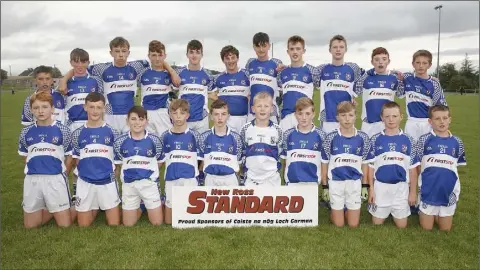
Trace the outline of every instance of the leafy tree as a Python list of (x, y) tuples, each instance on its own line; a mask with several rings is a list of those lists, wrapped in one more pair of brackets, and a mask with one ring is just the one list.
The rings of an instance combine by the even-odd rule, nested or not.
[(29, 68), (25, 70), (18, 75), (19, 76), (29, 76), (33, 73), (34, 69), (33, 68)]
[(2, 69), (1, 70), (1, 79), (2, 81), (8, 78), (8, 72)]
[(442, 65), (441, 65), (439, 70), (440, 76), (439, 75), (441, 84), (444, 87), (448, 86), (447, 90), (454, 90), (449, 87), (450, 85), (451, 78), (455, 76), (459, 73), (454, 63), (446, 63)]

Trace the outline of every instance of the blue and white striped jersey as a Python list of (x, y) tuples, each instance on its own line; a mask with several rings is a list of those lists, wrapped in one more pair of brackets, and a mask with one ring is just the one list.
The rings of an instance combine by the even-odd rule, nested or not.
[(172, 82), (170, 74), (166, 70), (158, 71), (149, 68), (142, 74), (140, 78), (141, 86), (141, 95), (142, 99), (141, 103), (143, 107), (147, 110), (156, 110), (166, 108), (168, 108), (168, 100), (169, 94), (172, 90)]
[(320, 110), (319, 119), (323, 122), (337, 122), (336, 117), (336, 108), (339, 103), (343, 101), (351, 101), (353, 97), (357, 97), (354, 91), (354, 83), (358, 81), (365, 71), (356, 64), (347, 62), (340, 66), (336, 66), (332, 64), (325, 64), (318, 67), (320, 75)]
[(244, 144), (245, 150), (245, 166), (244, 171), (249, 179), (251, 179), (258, 183), (275, 176), (281, 168), (280, 157), (283, 145), (283, 136), (281, 128), (270, 120), (268, 127), (259, 127), (255, 125), (255, 119), (250, 122), (247, 122), (243, 127), (240, 134)]
[(243, 154), (243, 143), (239, 134), (227, 127), (227, 134), (223, 136), (215, 135), (215, 130), (213, 126), (211, 129), (201, 134), (200, 141), (200, 154), (204, 161), (203, 170), (206, 174), (221, 176), (234, 174), (239, 172), (239, 166), (242, 162)]
[(395, 184), (401, 182), (410, 182), (409, 175), (409, 170), (413, 169), (419, 165), (418, 157), (416, 153), (416, 143), (412, 137), (404, 133), (401, 129), (399, 134), (390, 136), (385, 134), (383, 131), (374, 135), (370, 140), (370, 150), (368, 154), (367, 159), (371, 161), (370, 167), (374, 169), (374, 179), (380, 182), (390, 184)]
[(162, 148), (161, 162), (165, 164), (165, 181), (173, 181), (182, 178), (190, 179), (199, 176), (198, 164), (198, 160), (202, 160), (199, 144), (200, 144), (200, 135), (194, 130), (188, 128), (182, 133), (175, 133), (170, 130), (165, 131), (160, 138), (161, 140), (161, 150)]
[(249, 102), (248, 97), (250, 93), (250, 82), (245, 70), (241, 69), (236, 73), (232, 74), (224, 72), (215, 77), (214, 88), (216, 88), (218, 92), (218, 97), (223, 100), (228, 104), (229, 110), (230, 115), (235, 116), (243, 116), (248, 114)]
[(458, 137), (454, 136), (450, 133), (450, 137), (439, 137), (433, 132), (422, 135), (417, 142), (417, 148), (418, 158), (421, 163), (421, 172), (419, 178), (421, 201), (430, 205), (439, 206), (448, 206), (456, 203), (457, 199), (453, 191), (459, 179), (457, 168), (459, 166), (466, 165), (465, 148), (462, 140)]
[(323, 146), (327, 159), (321, 163), (328, 163), (328, 179), (334, 181), (356, 180), (360, 180), (363, 174), (361, 165), (371, 163), (367, 158), (369, 148), (369, 140), (367, 134), (359, 130), (355, 129), (355, 135), (351, 137), (346, 137), (341, 134), (340, 129), (339, 129), (327, 134)]
[(208, 106), (208, 93), (215, 90), (214, 83), (214, 79), (210, 72), (202, 68), (199, 70), (189, 70), (187, 66), (186, 66), (175, 69), (181, 79), (181, 83), (179, 89), (179, 98), (187, 100), (190, 106), (190, 116), (186, 122), (194, 122), (202, 120), (207, 116), (209, 111)]
[(66, 172), (65, 157), (72, 154), (72, 138), (70, 130), (64, 125), (54, 120), (50, 126), (39, 126), (35, 123), (22, 128), (19, 138), (19, 142), (18, 151), (19, 155), (26, 157), (26, 163), (24, 173), (28, 175), (40, 174), (47, 175), (57, 175)]
[(115, 181), (114, 151), (113, 146), (115, 139), (119, 137), (120, 134), (108, 124), (104, 123), (101, 127), (91, 128), (87, 127), (84, 125), (77, 129), (72, 134), (73, 153), (72, 157), (79, 160), (77, 168), (79, 177), (86, 182), (97, 185), (103, 185)]
[(137, 81), (143, 73), (149, 66), (149, 63), (145, 60), (138, 60), (136, 61), (127, 62), (126, 66), (122, 67), (118, 67), (111, 63), (101, 63), (92, 65), (88, 68), (88, 72), (93, 75), (101, 78), (103, 82), (103, 88), (106, 101), (106, 113), (113, 115), (126, 115), (130, 109), (134, 106), (134, 98), (137, 91)]
[(362, 98), (362, 113), (361, 118), (363, 122), (370, 123), (381, 122), (381, 112), (382, 106), (386, 103), (394, 100), (396, 96), (401, 97), (403, 90), (403, 82), (397, 79), (395, 75), (389, 72), (387, 75), (382, 75), (376, 74), (375, 70), (371, 69), (362, 76), (355, 85), (355, 94), (359, 95), (363, 93)]
[[(249, 79), (250, 83), (250, 104), (253, 104), (253, 97), (260, 92), (266, 91), (271, 95), (274, 100), (279, 96), (279, 92), (280, 84), (277, 78), (278, 77), (277, 66), (283, 62), (279, 59), (273, 58), (265, 61), (261, 61), (256, 58), (250, 58), (247, 62), (245, 68), (246, 74)], [(250, 107), (250, 114), (253, 114), (253, 112)], [(274, 114), (276, 117), (277, 113), (274, 109)]]
[(122, 135), (115, 140), (114, 144), (115, 158), (115, 164), (121, 165), (121, 172), (120, 177), (123, 183), (131, 183), (135, 181), (147, 179), (153, 182), (158, 182), (159, 178), (159, 165), (161, 158), (161, 154), (162, 152), (160, 138), (146, 131), (143, 139), (137, 140), (132, 138), (130, 132)]
[(278, 77), (283, 93), (283, 104), (281, 114), (282, 120), (287, 115), (295, 112), (295, 105), (298, 99), (302, 97), (307, 97), (311, 99), (313, 98), (313, 92), (315, 87), (320, 88), (320, 76), (319, 69), (309, 64), (305, 64), (301, 67), (293, 67), (289, 66), (283, 70), (279, 72)]
[(103, 94), (103, 84), (100, 78), (95, 76), (86, 75), (81, 77), (73, 77), (67, 81), (67, 90), (66, 105), (65, 109), (66, 113), (66, 124), (68, 127), (71, 123), (79, 121), (87, 121), (87, 114), (84, 109), (85, 99), (87, 95), (91, 92), (98, 92)]
[[(66, 97), (60, 93), (51, 89), (51, 94), (53, 98), (53, 103), (54, 111), (52, 115), (52, 119), (59, 122), (63, 124), (65, 123), (65, 113)], [(30, 105), (30, 99), (33, 94), (25, 99), (23, 108), (22, 112), (22, 116), (21, 125), (27, 126), (33, 124), (36, 120), (31, 110)], [(36, 94), (39, 91), (35, 91)]]
[(323, 147), (323, 143), (326, 136), (325, 132), (318, 128), (313, 126), (311, 130), (307, 133), (300, 132), (296, 127), (285, 131), (283, 136), (284, 138), (283, 149), (281, 157), (286, 160), (284, 176), (285, 183), (289, 183), (310, 182), (320, 183), (321, 175), (321, 161), (326, 162), (327, 158)]
[(401, 97), (406, 97), (407, 114), (409, 118), (428, 118), (428, 111), (431, 106), (440, 104), (447, 105), (445, 97), (439, 81), (437, 79), (433, 79), (431, 76), (427, 79), (418, 78), (414, 73), (406, 72), (403, 80), (404, 88), (404, 93), (402, 93)]

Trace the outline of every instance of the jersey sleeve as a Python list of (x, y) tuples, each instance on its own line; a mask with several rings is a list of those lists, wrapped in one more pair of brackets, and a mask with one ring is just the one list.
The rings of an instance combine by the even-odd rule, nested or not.
[(362, 156), (363, 164), (367, 164), (372, 162), (372, 160), (368, 159), (368, 155), (370, 150), (370, 141), (367, 134), (362, 132), (360, 133), (363, 141), (363, 151)]
[(152, 137), (153, 144), (154, 142), (155, 150), (155, 157), (158, 163), (162, 162), (161, 161), (162, 153), (163, 151), (161, 141), (159, 137), (154, 135)]
[(62, 133), (63, 139), (63, 147), (65, 155), (68, 156), (72, 155), (73, 148), (72, 145), (72, 134), (69, 128), (63, 125), (60, 125), (60, 129)]
[(78, 159), (80, 155), (79, 142), (78, 143), (81, 128), (77, 129), (72, 133), (72, 157)]
[(331, 153), (331, 144), (335, 133), (332, 132), (332, 133), (327, 134), (323, 143), (323, 146), (325, 154), (325, 160), (322, 160), (322, 163), (324, 163), (328, 164), (330, 159)]
[(448, 106), (448, 105), (445, 98), (443, 90), (439, 81), (435, 79), (433, 79), (434, 92), (433, 95), (433, 100), (432, 100), (434, 105), (439, 105), (439, 104), (443, 105)]
[(114, 151), (114, 164), (118, 165), (122, 164), (123, 158), (121, 151), (121, 145), (123, 144), (124, 140), (124, 136), (123, 136), (116, 139), (115, 140), (113, 145)]
[(243, 144), (241, 137), (238, 133), (235, 132), (234, 135), (234, 137), (236, 145), (237, 157), (237, 161), (241, 164), (243, 160), (243, 153), (244, 149)]
[(221, 73), (214, 76), (213, 77), (213, 88), (212, 92), (218, 92), (219, 89), (217, 88), (219, 87), (218, 84), (218, 79), (221, 74)]
[(456, 137), (455, 138), (459, 144), (459, 150), (457, 162), (458, 167), (459, 166), (466, 166), (467, 164), (465, 152), (464, 144), (462, 140), (460, 138)]
[(427, 137), (428, 134), (421, 136), (416, 143), (416, 151), (417, 159), (420, 163), (422, 161), (424, 153), (424, 148)]
[(90, 75), (97, 76), (101, 78), (104, 72), (111, 64), (109, 63), (97, 63), (99, 64), (94, 64), (89, 66), (87, 70)]
[(145, 71), (146, 70), (150, 67), (149, 62), (146, 60), (137, 60), (129, 62), (126, 64), (134, 68), (137, 73), (137, 80), (139, 80)]
[(208, 78), (207, 88), (208, 92), (214, 92), (216, 89), (214, 77), (211, 73), (210, 71), (205, 70), (206, 74), (207, 74)]
[(96, 92), (97, 92), (103, 95), (104, 94), (103, 81), (101, 78), (102, 77), (96, 76), (92, 76), (93, 79), (95, 79), (97, 85)]
[(160, 136), (159, 140), (160, 138), (159, 144), (160, 142), (160, 148), (162, 149), (159, 161), (160, 162), (162, 163), (165, 162), (166, 158), (166, 150), (165, 143), (166, 137), (168, 133), (168, 131), (166, 131)]
[(203, 159), (205, 155), (205, 141), (209, 133), (209, 130), (206, 131), (199, 135), (198, 147), (199, 149), (199, 157), (201, 157)]
[(375, 145), (377, 136), (375, 135), (370, 139), (369, 146), (369, 150), (367, 156), (367, 160), (369, 160), (369, 167), (374, 168), (374, 162), (376, 157), (375, 152)]
[(320, 141), (319, 143), (320, 147), (321, 159), (321, 163), (329, 162), (326, 154), (325, 149), (323, 146), (323, 142), (325, 141), (327, 134), (322, 130), (317, 128), (317, 131), (320, 136)]
[(26, 157), (28, 154), (28, 147), (26, 143), (26, 137), (28, 129), (29, 128), (24, 127), (21, 131), (19, 136), (18, 149), (18, 155)]
[(356, 82), (355, 80), (353, 91), (355, 97), (360, 96), (358, 95), (362, 94), (364, 87), (364, 83), (367, 77), (368, 77), (367, 73), (364, 73)]
[(248, 78), (250, 74), (249, 73), (249, 65), (252, 64), (250, 63), (256, 59), (254, 58), (249, 58), (246, 63), (245, 68), (245, 73)]
[(271, 58), (271, 60), (277, 64), (277, 66), (281, 64), (283, 64), (281, 60), (276, 58)]
[(21, 124), (25, 126), (27, 126), (33, 123), (33, 115), (31, 111), (30, 104), (30, 96), (29, 96), (25, 99), (22, 111), (22, 115)]
[(284, 138), (280, 156), (282, 159), (286, 159), (287, 155), (288, 148), (288, 144), (289, 134), (291, 133), (290, 129), (288, 130), (286, 130), (283, 134), (283, 138)]
[(278, 138), (277, 146), (278, 152), (278, 157), (276, 158), (280, 159), (281, 157), (284, 141), (283, 130), (279, 127), (281, 126), (276, 126)]
[(307, 67), (309, 70), (312, 76), (313, 86), (318, 89), (320, 88), (320, 69), (316, 67), (309, 65), (307, 65)]
[(401, 80), (397, 79), (397, 84), (395, 90), (396, 90), (396, 94), (397, 98), (403, 98), (405, 97), (405, 93), (404, 84), (403, 80)]
[(200, 146), (201, 142), (201, 137), (199, 133), (193, 130), (192, 130), (194, 137), (196, 147), (197, 157), (198, 160), (203, 160), (203, 156), (201, 152)]
[(411, 147), (410, 156), (410, 169), (413, 169), (420, 165), (420, 162), (418, 158), (416, 143), (412, 136), (408, 136), (410, 143)]

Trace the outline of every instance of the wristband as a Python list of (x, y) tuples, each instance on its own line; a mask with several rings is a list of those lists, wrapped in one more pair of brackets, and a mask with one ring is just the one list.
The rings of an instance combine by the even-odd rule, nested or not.
[(327, 185), (323, 185), (322, 183), (322, 188), (325, 189), (329, 189), (328, 183)]
[(370, 188), (370, 185), (368, 184), (362, 184), (362, 189), (363, 187)]

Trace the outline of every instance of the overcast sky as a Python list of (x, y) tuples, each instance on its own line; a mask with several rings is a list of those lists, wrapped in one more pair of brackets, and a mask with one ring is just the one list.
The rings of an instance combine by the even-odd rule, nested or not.
[(91, 61), (108, 62), (112, 60), (109, 54), (109, 43), (115, 36), (122, 36), (129, 40), (131, 47), (130, 60), (147, 58), (149, 40), (156, 39), (167, 45), (168, 62), (183, 65), (188, 63), (185, 53), (188, 40), (199, 39), (204, 45), (203, 67), (221, 71), (225, 69), (219, 55), (222, 47), (231, 43), (240, 50), (240, 65), (244, 66), (248, 58), (255, 56), (252, 46), (252, 37), (257, 32), (267, 32), (274, 44), (273, 55), (286, 63), (290, 63), (286, 51), (286, 40), (293, 35), (301, 35), (306, 41), (305, 61), (315, 66), (332, 60), (328, 50), (328, 41), (334, 34), (342, 34), (349, 40), (346, 61), (358, 63), (362, 68), (370, 68), (370, 54), (375, 47), (382, 46), (389, 50), (391, 59), (390, 67), (404, 71), (411, 71), (411, 56), (417, 49), (426, 49), (434, 53), (432, 72), (436, 65), (438, 25), (438, 12), (433, 7), (442, 3), (440, 63), (451, 62), (460, 62), (467, 52), (477, 66), (479, 55), (479, 1), (465, 2), (302, 2), (123, 2), (7, 2), (1, 1), (1, 68), (8, 71), (11, 64), (12, 75), (17, 75), (25, 69), (43, 64), (57, 66), (64, 74), (69, 68), (69, 52), (76, 47), (84, 48), (89, 52)]

